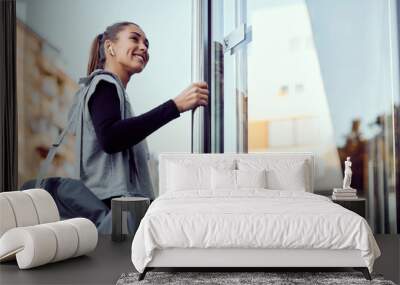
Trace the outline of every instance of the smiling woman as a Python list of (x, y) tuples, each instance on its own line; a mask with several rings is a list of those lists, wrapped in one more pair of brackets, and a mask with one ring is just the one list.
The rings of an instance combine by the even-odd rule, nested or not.
[[(208, 88), (206, 82), (199, 82), (191, 84), (176, 97), (165, 102), (149, 111), (138, 116), (134, 116), (126, 91), (127, 85), (132, 75), (143, 71), (149, 60), (149, 41), (140, 26), (131, 22), (120, 22), (110, 26), (95, 38), (92, 44), (87, 74), (83, 81), (89, 84), (88, 92), (85, 96), (84, 105), (78, 113), (83, 114), (83, 121), (77, 125), (78, 143), (81, 147), (77, 154), (80, 178), (93, 193), (109, 207), (113, 197), (124, 196), (140, 196), (154, 199), (154, 197), (148, 164), (149, 154), (145, 138), (165, 124), (180, 116), (180, 113), (193, 109), (200, 105), (207, 105), (208, 99)], [(72, 107), (70, 114), (74, 111)]]

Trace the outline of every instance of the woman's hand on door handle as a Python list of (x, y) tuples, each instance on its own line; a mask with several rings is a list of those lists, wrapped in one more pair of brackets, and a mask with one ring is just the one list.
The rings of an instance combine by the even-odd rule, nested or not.
[(185, 89), (176, 97), (173, 99), (178, 109), (181, 113), (189, 110), (194, 109), (199, 106), (206, 106), (208, 103), (208, 97), (209, 93), (208, 88), (208, 84), (205, 82), (195, 82), (190, 85)]

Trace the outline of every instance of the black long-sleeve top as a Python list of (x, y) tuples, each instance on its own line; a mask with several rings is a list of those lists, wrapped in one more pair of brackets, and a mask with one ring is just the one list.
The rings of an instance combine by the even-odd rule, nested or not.
[(147, 112), (140, 115), (125, 119), (121, 119), (120, 106), (120, 102), (115, 84), (102, 80), (97, 84), (95, 91), (89, 99), (88, 106), (89, 110), (96, 134), (100, 144), (104, 151), (109, 154), (119, 152), (132, 146), (138, 143), (159, 128), (181, 115), (174, 101), (171, 99)]

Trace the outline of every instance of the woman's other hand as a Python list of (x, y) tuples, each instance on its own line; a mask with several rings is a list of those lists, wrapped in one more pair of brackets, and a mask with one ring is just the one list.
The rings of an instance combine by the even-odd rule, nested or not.
[(181, 113), (191, 109), (194, 109), (200, 105), (205, 106), (208, 104), (208, 96), (209, 92), (208, 90), (208, 86), (206, 82), (195, 82), (190, 85), (185, 89), (177, 97), (173, 99), (178, 109)]

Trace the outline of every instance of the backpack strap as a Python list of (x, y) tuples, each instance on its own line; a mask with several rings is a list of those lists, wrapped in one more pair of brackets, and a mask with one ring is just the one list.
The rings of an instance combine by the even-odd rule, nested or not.
[(78, 115), (77, 112), (81, 109), (76, 107), (74, 111), (71, 115), (66, 127), (64, 129), (50, 148), (46, 158), (42, 165), (41, 166), (36, 179), (35, 188), (40, 188), (41, 184), (42, 184), (44, 175), (45, 175), (50, 167), (50, 166), (58, 148), (63, 142), (64, 139), (67, 133), (71, 128), (75, 119), (73, 118)]

